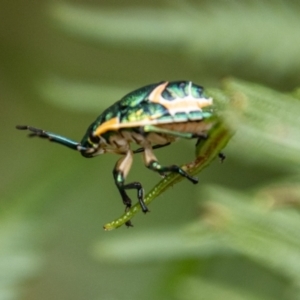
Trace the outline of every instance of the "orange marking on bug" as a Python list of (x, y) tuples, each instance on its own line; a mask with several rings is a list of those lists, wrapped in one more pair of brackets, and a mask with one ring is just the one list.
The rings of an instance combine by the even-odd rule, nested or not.
[(119, 120), (116, 116), (115, 118), (109, 120), (100, 125), (95, 131), (94, 134), (95, 136), (99, 136), (104, 133), (111, 130), (117, 130), (119, 127)]
[(167, 81), (163, 83), (158, 86), (151, 92), (149, 96), (149, 100), (154, 103), (161, 103), (161, 99), (162, 99), (161, 95), (164, 90), (168, 84), (169, 82)]
[(123, 128), (130, 128), (135, 127), (148, 125), (153, 124), (157, 124), (157, 120), (153, 120), (147, 119), (138, 121), (119, 123), (119, 121), (117, 117), (105, 122), (98, 127), (95, 131), (94, 134), (95, 136), (99, 136), (107, 132), (108, 131), (117, 131)]
[(198, 99), (191, 96), (186, 96), (186, 97), (171, 101), (166, 101), (168, 100), (161, 99), (160, 104), (166, 107), (171, 114), (174, 114), (178, 112), (187, 112), (200, 110), (201, 112), (201, 109), (207, 106), (211, 106), (212, 104), (212, 99), (210, 98), (207, 99), (205, 98)]
[[(149, 100), (154, 103), (158, 103), (164, 106), (172, 114), (174, 114), (178, 112), (187, 112), (201, 109), (205, 107), (213, 105), (212, 98), (196, 98), (194, 97), (190, 94), (183, 98), (179, 98), (171, 101), (167, 100), (164, 99), (161, 95), (168, 83), (169, 82), (165, 82), (154, 89), (149, 96)], [(189, 84), (192, 85), (191, 81)]]

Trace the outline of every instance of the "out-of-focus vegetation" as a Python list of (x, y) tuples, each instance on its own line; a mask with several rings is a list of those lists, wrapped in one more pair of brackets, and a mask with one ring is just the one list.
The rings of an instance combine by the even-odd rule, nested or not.
[[(0, 299), (64, 299), (256, 299), (300, 299), (299, 214), (300, 192), (299, 178), (300, 120), (300, 64), (299, 60), (300, 4), (296, 1), (138, 1), (130, 0), (125, 3), (118, 1), (16, 1), (1, 1), (0, 16), (0, 65), (1, 129), (0, 270)], [(80, 140), (89, 124), (107, 107), (131, 90), (149, 83), (178, 79), (191, 80), (206, 87), (207, 92), (219, 102), (225, 97), (229, 104), (222, 108), (224, 122), (235, 134), (224, 151), (227, 157), (223, 165), (215, 161), (198, 174), (200, 183), (195, 187), (185, 180), (164, 192), (150, 206), (151, 214), (137, 214), (133, 221), (135, 228), (123, 228), (107, 233), (101, 226), (122, 213), (123, 205), (114, 185), (111, 172), (117, 157), (109, 154), (87, 161), (75, 152), (39, 139), (28, 139), (25, 134), (14, 129), (16, 124), (29, 124)], [(156, 152), (161, 162), (183, 164), (194, 159), (194, 142), (182, 141)], [(128, 180), (141, 180), (147, 192), (158, 183), (160, 177), (144, 168), (138, 154)]]

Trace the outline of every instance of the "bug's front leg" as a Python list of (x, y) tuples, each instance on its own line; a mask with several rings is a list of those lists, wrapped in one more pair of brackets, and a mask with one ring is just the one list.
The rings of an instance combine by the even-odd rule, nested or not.
[(81, 151), (86, 151), (87, 149), (88, 148), (84, 147), (79, 143), (63, 136), (50, 132), (41, 129), (26, 125), (18, 125), (17, 124), (16, 129), (21, 130), (29, 130), (30, 132), (29, 136), (31, 137), (35, 137), (36, 136), (42, 138), (46, 138), (53, 142), (63, 145), (74, 150)]
[(195, 184), (198, 183), (198, 178), (190, 176), (190, 175), (177, 165), (165, 166), (160, 165), (160, 164), (154, 154), (151, 147), (145, 147), (144, 155), (144, 159), (145, 163), (148, 168), (161, 174), (165, 173), (166, 172), (172, 172), (177, 173), (191, 181), (191, 182)]
[(127, 194), (126, 191), (128, 189), (136, 189), (137, 191), (137, 197), (143, 212), (145, 212), (145, 213), (149, 211), (145, 203), (144, 202), (144, 191), (142, 186), (140, 182), (134, 182), (126, 184), (125, 185), (125, 180), (130, 169), (132, 164), (133, 158), (133, 152), (129, 149), (125, 156), (120, 159), (119, 160), (115, 166), (113, 173), (115, 183), (119, 191), (123, 201), (126, 207), (126, 210), (130, 208), (132, 204), (131, 200)]

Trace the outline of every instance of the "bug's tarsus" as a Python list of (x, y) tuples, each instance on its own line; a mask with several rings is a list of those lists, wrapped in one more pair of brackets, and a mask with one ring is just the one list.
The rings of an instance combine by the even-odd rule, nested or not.
[(85, 147), (81, 146), (81, 144), (77, 142), (67, 138), (63, 136), (58, 135), (54, 133), (46, 131), (41, 129), (26, 125), (17, 125), (16, 128), (20, 130), (30, 130), (29, 137), (33, 137), (46, 138), (53, 142), (63, 145), (74, 150), (81, 151), (85, 151), (86, 149)]
[[(128, 228), (133, 227), (133, 225), (131, 221), (132, 220), (129, 220), (125, 222), (126, 227)], [(125, 213), (126, 212), (131, 208), (126, 207), (125, 209)]]
[(26, 125), (16, 125), (16, 129), (23, 130), (27, 130), (28, 128), (28, 126)]
[(223, 163), (226, 158), (226, 155), (222, 152), (221, 151), (218, 155), (219, 158), (221, 163)]
[(34, 136), (44, 137), (48, 137), (48, 136), (44, 130), (36, 128), (31, 126), (25, 125), (17, 125), (16, 128), (20, 130), (29, 130), (30, 132), (29, 136), (31, 137)]
[(195, 136), (197, 139), (195, 146), (197, 147), (201, 141), (206, 140), (208, 138), (208, 134), (204, 134), (200, 136)]
[(165, 178), (167, 175), (167, 173), (163, 172), (158, 172), (161, 177), (161, 178)]
[(131, 221), (130, 220), (126, 222), (125, 223), (125, 224), (127, 228), (134, 227)]
[(198, 178), (190, 176), (190, 175), (177, 165), (166, 166), (162, 166), (156, 161), (151, 161), (149, 165), (147, 166), (148, 168), (161, 174), (161, 173), (168, 172), (172, 172), (177, 173), (186, 178), (194, 184), (198, 183)]

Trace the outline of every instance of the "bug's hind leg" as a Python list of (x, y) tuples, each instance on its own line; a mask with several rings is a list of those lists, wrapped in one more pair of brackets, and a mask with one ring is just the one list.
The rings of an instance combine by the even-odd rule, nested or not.
[(196, 136), (194, 137), (197, 138), (196, 144), (195, 145), (196, 147), (203, 141), (207, 140), (208, 136), (208, 134), (202, 134), (204, 135)]
[(226, 155), (222, 152), (221, 151), (218, 155), (219, 158), (221, 163), (223, 163), (226, 158)]
[[(208, 139), (209, 135), (208, 137), (208, 134), (202, 134), (204, 135), (196, 136), (195, 136), (197, 139), (195, 146), (198, 147), (200, 143)], [(223, 152), (219, 152), (221, 153), (218, 153), (218, 157), (219, 157), (221, 163), (223, 163), (226, 158), (226, 156)]]
[(150, 169), (159, 173), (159, 174), (163, 174), (166, 172), (172, 172), (177, 173), (191, 181), (191, 182), (195, 184), (198, 183), (198, 178), (190, 176), (190, 175), (177, 165), (165, 166), (160, 165), (160, 164), (157, 159), (153, 153), (152, 148), (149, 146), (144, 148), (144, 157), (145, 165)]
[(163, 166), (158, 163), (158, 161), (152, 161), (147, 167), (152, 170), (160, 173), (171, 172), (177, 173), (186, 178), (190, 181), (195, 184), (198, 183), (198, 178), (190, 176), (190, 175), (183, 170), (183, 169), (176, 165), (167, 166)]
[(128, 173), (131, 167), (133, 159), (133, 152), (129, 149), (125, 156), (120, 159), (115, 166), (114, 170), (113, 171), (113, 175), (115, 182), (116, 185), (122, 198), (123, 202), (126, 207), (126, 211), (127, 210), (131, 207), (132, 203), (131, 199), (129, 197), (126, 192), (127, 189), (136, 189), (137, 191), (137, 197), (143, 212), (147, 212), (149, 211), (145, 203), (144, 202), (144, 191), (142, 186), (140, 182), (134, 182), (126, 184), (125, 185), (125, 180)]

